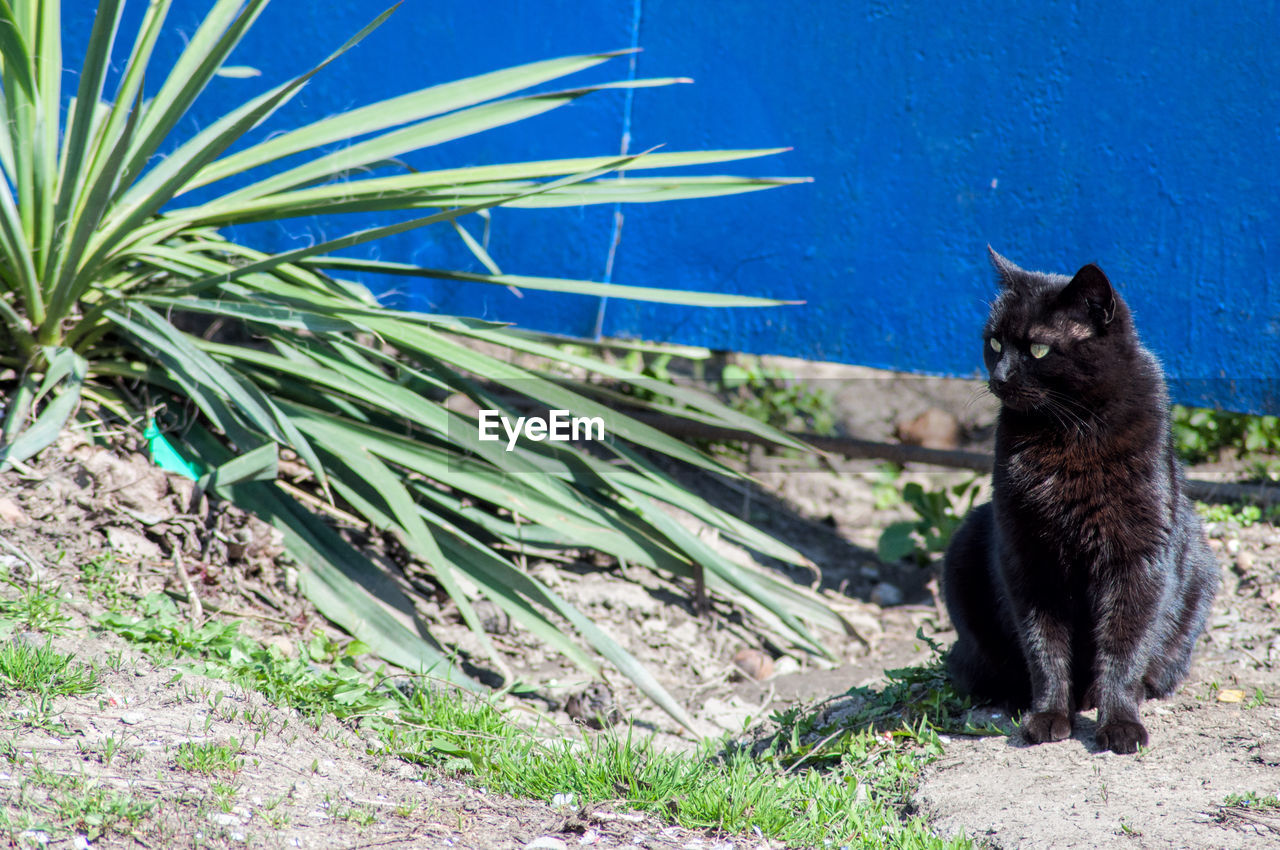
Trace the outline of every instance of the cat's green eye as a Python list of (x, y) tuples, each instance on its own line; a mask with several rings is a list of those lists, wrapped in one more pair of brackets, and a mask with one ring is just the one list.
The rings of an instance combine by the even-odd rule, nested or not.
[(1048, 354), (1050, 350), (1050, 346), (1042, 343), (1034, 343), (1030, 345), (1030, 352), (1034, 358), (1038, 359), (1042, 358)]
[(998, 339), (992, 337), (989, 341), (990, 346), (992, 350), (998, 353), (1002, 351), (1002, 346)]

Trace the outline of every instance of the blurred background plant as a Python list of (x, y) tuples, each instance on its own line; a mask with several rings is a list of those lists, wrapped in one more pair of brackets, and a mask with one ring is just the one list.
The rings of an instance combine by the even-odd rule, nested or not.
[(780, 430), (801, 431), (823, 435), (835, 434), (836, 413), (831, 392), (798, 379), (795, 374), (783, 368), (766, 366), (760, 357), (745, 356), (726, 364), (720, 374), (719, 382), (722, 392), (728, 396), (728, 402), (734, 409)]
[(1191, 463), (1215, 460), (1225, 455), (1241, 458), (1252, 455), (1274, 454), (1280, 452), (1280, 415), (1251, 415), (1205, 408), (1194, 408), (1175, 404), (1172, 409), (1172, 424), (1175, 444), (1183, 459)]
[(979, 479), (975, 477), (955, 485), (927, 490), (917, 482), (908, 482), (902, 487), (901, 499), (914, 510), (918, 518), (895, 522), (886, 527), (878, 541), (878, 554), (881, 559), (890, 563), (905, 559), (911, 560), (922, 566), (929, 564), (934, 557), (945, 552), (952, 536), (971, 508), (980, 491)]
[[(167, 445), (200, 487), (273, 523), (302, 571), (301, 589), (321, 611), (390, 662), (474, 686), (424, 634), (406, 590), (379, 568), (351, 533), (392, 538), (436, 589), (449, 596), (499, 671), (504, 667), (472, 604), (487, 597), (521, 626), (593, 674), (602, 655), (682, 723), (690, 719), (650, 674), (603, 631), (521, 567), (525, 557), (592, 549), (732, 597), (780, 647), (824, 654), (810, 627), (847, 628), (815, 595), (771, 573), (734, 564), (671, 515), (675, 507), (732, 542), (789, 563), (808, 564), (803, 556), (690, 493), (646, 459), (650, 452), (732, 477), (734, 470), (655, 428), (621, 415), (583, 389), (592, 374), (626, 386), (639, 383), (633, 371), (498, 322), (385, 309), (361, 286), (334, 273), (371, 273), (712, 307), (766, 307), (781, 301), (506, 274), (467, 226), (493, 207), (577, 206), (711, 197), (787, 185), (797, 179), (720, 176), (633, 176), (631, 172), (741, 160), (777, 151), (736, 150), (593, 157), (406, 172), (397, 156), (530, 118), (601, 90), (670, 85), (676, 78), (628, 80), (550, 92), (529, 89), (611, 60), (616, 52), (551, 59), (438, 85), (268, 134), (253, 132), (308, 82), (385, 20), (388, 10), (313, 68), (264, 91), (184, 138), (177, 132), (196, 97), (223, 68), (267, 0), (217, 0), (167, 73), (149, 66), (171, 0), (152, 1), (126, 54), (113, 60), (123, 0), (101, 0), (73, 97), (63, 99), (60, 4), (54, 0), (13, 0), (0, 5), (4, 127), (0, 136), (0, 387), (6, 395), (0, 467), (21, 466), (72, 424), (128, 423), (158, 451)], [(606, 418), (612, 439), (590, 451), (567, 444), (525, 442), (514, 449), (478, 440), (475, 416), (446, 407), (448, 397), (504, 412), (557, 409)], [(377, 211), (405, 211), (403, 221), (349, 232), (293, 250), (270, 254), (228, 237), (222, 229), (243, 223)], [(487, 273), (338, 256), (343, 249), (432, 224), (452, 229)], [(643, 382), (663, 410), (756, 432), (784, 446), (800, 447), (772, 426), (651, 370)]]

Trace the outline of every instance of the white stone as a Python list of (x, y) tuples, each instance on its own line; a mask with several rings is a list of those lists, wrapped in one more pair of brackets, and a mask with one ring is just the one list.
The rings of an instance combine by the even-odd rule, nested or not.
[(562, 840), (553, 836), (542, 836), (526, 844), (524, 850), (567, 850), (567, 844)]

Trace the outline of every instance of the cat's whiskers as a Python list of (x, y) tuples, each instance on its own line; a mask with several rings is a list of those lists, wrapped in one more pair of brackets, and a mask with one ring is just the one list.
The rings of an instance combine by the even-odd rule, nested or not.
[(1044, 388), (1046, 403), (1058, 409), (1076, 425), (1077, 432), (1082, 436), (1093, 436), (1096, 432), (1096, 426), (1100, 420), (1098, 414), (1075, 398), (1060, 391)]
[(975, 404), (984, 396), (988, 396), (995, 397), (985, 382), (973, 386), (971, 390), (969, 397), (964, 406), (965, 413), (970, 412)]
[(1082, 438), (1091, 435), (1092, 431), (1088, 427), (1088, 423), (1059, 401), (1046, 396), (1044, 407), (1059, 423), (1064, 430), (1074, 430), (1077, 436)]

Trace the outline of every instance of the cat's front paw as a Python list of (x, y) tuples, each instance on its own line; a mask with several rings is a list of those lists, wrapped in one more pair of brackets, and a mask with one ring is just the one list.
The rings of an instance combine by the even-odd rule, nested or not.
[(1028, 743), (1035, 744), (1064, 740), (1071, 735), (1071, 724), (1070, 719), (1065, 713), (1049, 711), (1034, 713), (1022, 723), (1022, 734)]
[(1103, 749), (1108, 749), (1119, 754), (1128, 754), (1135, 753), (1139, 747), (1147, 746), (1149, 738), (1146, 729), (1139, 721), (1111, 721), (1103, 724), (1097, 731), (1096, 738), (1098, 746)]

